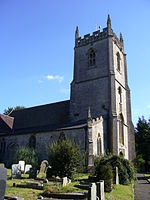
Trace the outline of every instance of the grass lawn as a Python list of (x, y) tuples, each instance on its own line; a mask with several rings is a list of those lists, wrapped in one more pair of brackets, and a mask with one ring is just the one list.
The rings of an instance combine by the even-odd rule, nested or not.
[(115, 185), (113, 191), (110, 193), (105, 193), (105, 199), (107, 200), (111, 200), (109, 199), (114, 200), (134, 200), (133, 185), (134, 184), (129, 184), (131, 185)]
[(150, 183), (150, 174), (145, 174), (145, 176)]
[(24, 174), (22, 175), (23, 179), (11, 179), (11, 171), (9, 168), (7, 171), (7, 184), (8, 188), (6, 190), (5, 196), (6, 194), (6, 196), (10, 196), (14, 197), (15, 196), (24, 198), (24, 200), (37, 200), (39, 194), (43, 192), (40, 190), (36, 190), (25, 188), (19, 188), (13, 187), (13, 183), (22, 183), (28, 180), (32, 180), (33, 179), (28, 179), (28, 175), (24, 175)]
[[(7, 171), (7, 184), (8, 188), (5, 195), (10, 196), (16, 196), (24, 198), (26, 200), (36, 200), (40, 194), (41, 194), (45, 191), (43, 190), (39, 190), (24, 188), (19, 188), (13, 187), (13, 183), (24, 183), (28, 181), (34, 181), (33, 179), (29, 179), (27, 175), (22, 174), (22, 179), (11, 179), (11, 171), (9, 168)], [(125, 185), (116, 185), (111, 193), (105, 193), (105, 199), (108, 200), (132, 200), (134, 199), (133, 190), (133, 185), (131, 184), (127, 186)], [(75, 187), (74, 186), (79, 183), (80, 180), (87, 179), (89, 174), (78, 174), (74, 176), (74, 181), (67, 186), (66, 187), (58, 186), (61, 184), (59, 183), (55, 185), (59, 187), (53, 187), (45, 186), (45, 190), (53, 192), (57, 191), (58, 192), (83, 192), (87, 190), (82, 190)]]

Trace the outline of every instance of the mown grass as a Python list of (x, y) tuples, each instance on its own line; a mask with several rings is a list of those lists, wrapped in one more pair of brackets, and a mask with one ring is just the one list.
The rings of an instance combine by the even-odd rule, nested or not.
[(25, 181), (31, 181), (34, 179), (29, 179), (28, 176), (30, 175), (24, 174), (26, 175), (22, 174), (22, 179), (11, 179), (11, 171), (9, 168), (7, 171), (7, 188), (5, 194), (7, 196), (15, 197), (14, 196), (25, 198), (23, 199), (26, 200), (37, 200), (38, 196), (39, 195), (43, 192), (42, 191), (33, 189), (23, 188), (19, 188), (13, 187), (13, 183), (17, 183), (15, 184), (21, 183), (25, 183)]
[(145, 174), (146, 179), (149, 181), (150, 184), (150, 174)]
[[(39, 190), (24, 188), (19, 188), (13, 187), (13, 183), (17, 183), (16, 184), (20, 183), (24, 183), (30, 181), (34, 181), (33, 179), (29, 179), (27, 175), (22, 174), (22, 179), (11, 179), (11, 170), (7, 170), (7, 184), (8, 188), (5, 195), (10, 196), (16, 196), (24, 198), (24, 200), (36, 200), (40, 194), (41, 194), (45, 191), (60, 193), (75, 192), (84, 192), (88, 190), (83, 190), (75, 187), (76, 184), (79, 184), (79, 181), (84, 179), (84, 180), (88, 179), (89, 174), (78, 174), (74, 175), (74, 181), (67, 186), (63, 187), (62, 187), (61, 183), (54, 183), (56, 185), (52, 186), (53, 185), (50, 186), (46, 185), (44, 190), (43, 191)], [(113, 191), (110, 193), (105, 193), (105, 199), (108, 200), (132, 200), (134, 199), (133, 188), (133, 184), (129, 184), (131, 185), (115, 185)], [(52, 183), (48, 183), (51, 184), (53, 184)]]
[(129, 184), (131, 185), (115, 185), (113, 191), (110, 193), (105, 193), (105, 199), (108, 200), (134, 200), (133, 184)]

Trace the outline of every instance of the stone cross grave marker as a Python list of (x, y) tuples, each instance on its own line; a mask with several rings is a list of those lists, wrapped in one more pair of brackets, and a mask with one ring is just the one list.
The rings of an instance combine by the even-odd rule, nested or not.
[(19, 161), (19, 163), (21, 166), (21, 172), (24, 173), (25, 167), (25, 161)]
[(5, 193), (6, 187), (7, 173), (7, 169), (1, 166), (0, 169), (0, 200), (4, 200)]
[(32, 167), (32, 165), (28, 164), (26, 164), (25, 167), (24, 174), (30, 173), (29, 172)]
[(119, 183), (119, 178), (118, 171), (118, 167), (116, 167), (116, 185), (120, 184)]
[(13, 164), (12, 167), (12, 178), (20, 179), (21, 177), (21, 165), (19, 164)]

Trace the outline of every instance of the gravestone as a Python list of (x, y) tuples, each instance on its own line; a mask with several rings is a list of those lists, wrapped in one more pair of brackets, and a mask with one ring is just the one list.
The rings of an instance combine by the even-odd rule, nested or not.
[(63, 177), (62, 181), (63, 187), (67, 185), (68, 183), (68, 178), (67, 177)]
[(0, 167), (5, 168), (5, 167), (4, 163), (0, 163)]
[(7, 173), (7, 169), (1, 166), (0, 169), (0, 200), (4, 200), (5, 193), (6, 187)]
[(21, 177), (21, 165), (19, 164), (13, 164), (12, 167), (12, 178), (20, 179)]
[(96, 200), (97, 199), (96, 188), (96, 184), (95, 183), (91, 183), (89, 195), (89, 199), (92, 200)]
[(99, 199), (100, 200), (104, 200), (105, 199), (104, 188), (104, 181), (103, 180), (99, 180), (101, 181), (96, 183), (97, 189), (97, 196)]
[(43, 160), (40, 166), (40, 173), (46, 173), (47, 168), (49, 165), (48, 161), (47, 160)]
[(118, 171), (118, 167), (116, 167), (116, 185), (120, 184), (119, 183), (119, 178)]
[(30, 170), (32, 167), (32, 165), (28, 164), (26, 164), (25, 167), (24, 174), (28, 174)]
[(21, 166), (21, 172), (24, 173), (25, 167), (25, 161), (19, 161), (19, 163)]
[(37, 176), (37, 170), (35, 168), (31, 168), (29, 172), (29, 178), (31, 178), (35, 179)]

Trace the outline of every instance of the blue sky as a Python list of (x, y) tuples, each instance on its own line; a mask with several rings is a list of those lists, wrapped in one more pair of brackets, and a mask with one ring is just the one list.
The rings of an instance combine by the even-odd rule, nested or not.
[(150, 117), (150, 89), (149, 85), (150, 63), (150, 0), (134, 0), (130, 1), (112, 0), (71, 0), (10, 0), (0, 0), (0, 83), (1, 87), (0, 106), (0, 113), (3, 113), (5, 108), (18, 105), (27, 107), (54, 102), (69, 99), (70, 95), (69, 89), (73, 74), (73, 64), (74, 60), (73, 55), (75, 26), (79, 25), (79, 31), (81, 36), (88, 33), (91, 33), (96, 30), (96, 26), (106, 27), (107, 15), (110, 14), (112, 22), (113, 31), (119, 36), (122, 31), (125, 45), (125, 51), (127, 54), (128, 80), (131, 91), (132, 109), (132, 116), (134, 124), (136, 124), (138, 117), (144, 115), (146, 119)]

